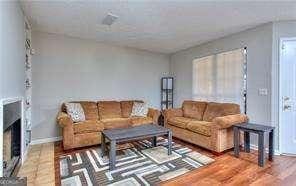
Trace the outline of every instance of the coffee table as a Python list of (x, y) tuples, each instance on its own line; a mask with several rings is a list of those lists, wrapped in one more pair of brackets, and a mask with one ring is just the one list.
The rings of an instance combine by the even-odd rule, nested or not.
[(116, 169), (115, 168), (116, 154), (116, 143), (143, 139), (146, 138), (152, 138), (152, 146), (155, 147), (156, 145), (157, 140), (157, 136), (162, 136), (166, 135), (168, 138), (168, 155), (171, 155), (172, 151), (172, 133), (170, 129), (158, 125), (152, 124), (146, 124), (148, 125), (143, 125), (134, 127), (119, 129), (113, 129), (103, 130), (101, 137), (101, 144), (102, 154), (100, 155), (104, 156), (106, 152), (106, 139), (110, 141), (109, 160), (109, 169), (112, 170)]

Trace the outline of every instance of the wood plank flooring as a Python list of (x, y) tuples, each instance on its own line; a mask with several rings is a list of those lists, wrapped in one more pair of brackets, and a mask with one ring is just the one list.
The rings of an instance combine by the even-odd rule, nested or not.
[(253, 151), (249, 153), (240, 152), (240, 158), (235, 158), (233, 155), (233, 151), (230, 151), (220, 156), (215, 156), (206, 150), (200, 148), (194, 145), (189, 144), (178, 140), (178, 143), (181, 143), (206, 155), (213, 157), (216, 161), (210, 165), (197, 169), (186, 174), (169, 181), (161, 183), (162, 186), (184, 185), (182, 186), (199, 185), (231, 185), (238, 186), (248, 185), (257, 186), (268, 185), (279, 185), (296, 186), (296, 157), (280, 156), (275, 156), (274, 160), (275, 161), (271, 162), (266, 159), (266, 163), (264, 167), (259, 167), (257, 164), (257, 151)]
[(54, 186), (55, 184), (55, 180), (54, 159), (54, 144), (52, 143), (43, 143), (45, 144), (32, 145), (29, 147), (28, 152), (27, 158), (22, 166), (21, 166), (17, 176), (22, 177), (27, 177), (27, 184), (30, 186), (40, 186), (38, 185), (47, 186)]
[[(255, 186), (260, 185), (296, 185), (296, 157), (280, 156), (276, 156), (273, 162), (266, 161), (266, 165), (262, 168), (257, 165), (257, 156), (256, 151), (252, 151), (252, 153), (240, 153), (241, 157), (239, 159), (234, 157), (232, 150), (222, 155), (217, 156), (206, 150), (179, 140), (175, 139), (173, 140), (197, 151), (198, 151), (215, 159), (216, 161), (210, 165), (197, 169), (177, 178), (161, 183), (161, 185), (166, 186), (180, 185), (184, 186), (191, 185), (250, 185)], [(40, 145), (35, 145), (31, 146), (26, 163), (20, 168), (19, 176), (28, 176), (28, 185), (55, 185), (60, 185), (58, 156), (63, 153), (60, 141), (55, 144), (51, 143)], [(51, 153), (54, 145), (54, 155)], [(53, 178), (55, 173), (55, 183)], [(54, 162), (54, 157), (57, 160)]]

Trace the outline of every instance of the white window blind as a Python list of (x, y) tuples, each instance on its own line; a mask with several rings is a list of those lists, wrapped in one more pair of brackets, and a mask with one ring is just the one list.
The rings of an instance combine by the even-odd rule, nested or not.
[(245, 49), (238, 49), (213, 55), (193, 60), (193, 100), (203, 100), (208, 101), (223, 102), (236, 103), (241, 106), (241, 111), (244, 111), (245, 105), (246, 78), (246, 60)]

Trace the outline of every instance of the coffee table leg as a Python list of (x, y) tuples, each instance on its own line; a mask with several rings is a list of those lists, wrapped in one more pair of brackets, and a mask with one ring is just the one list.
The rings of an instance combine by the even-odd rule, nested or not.
[(168, 133), (168, 155), (171, 155), (172, 153), (172, 133), (170, 130)]
[(157, 137), (155, 135), (152, 139), (152, 147), (156, 147), (157, 143)]
[(110, 170), (114, 170), (115, 168), (116, 152), (116, 142), (117, 141), (113, 140), (111, 142), (110, 140), (110, 145), (109, 160), (109, 168)]
[(106, 149), (105, 151), (106, 146), (105, 141), (105, 137), (102, 132), (101, 137), (101, 156), (103, 157), (105, 154)]

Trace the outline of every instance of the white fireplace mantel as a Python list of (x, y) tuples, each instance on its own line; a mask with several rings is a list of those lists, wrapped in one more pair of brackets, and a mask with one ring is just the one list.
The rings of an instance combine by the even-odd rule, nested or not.
[(25, 115), (24, 98), (22, 97), (13, 97), (15, 98), (10, 98), (0, 99), (0, 177), (4, 176), (3, 175), (3, 109), (4, 105), (5, 105), (16, 102), (21, 102), (21, 111), (22, 115), (21, 120), (21, 162), (22, 164), (25, 159), (26, 154), (25, 141), (25, 125), (24, 127), (25, 121)]

